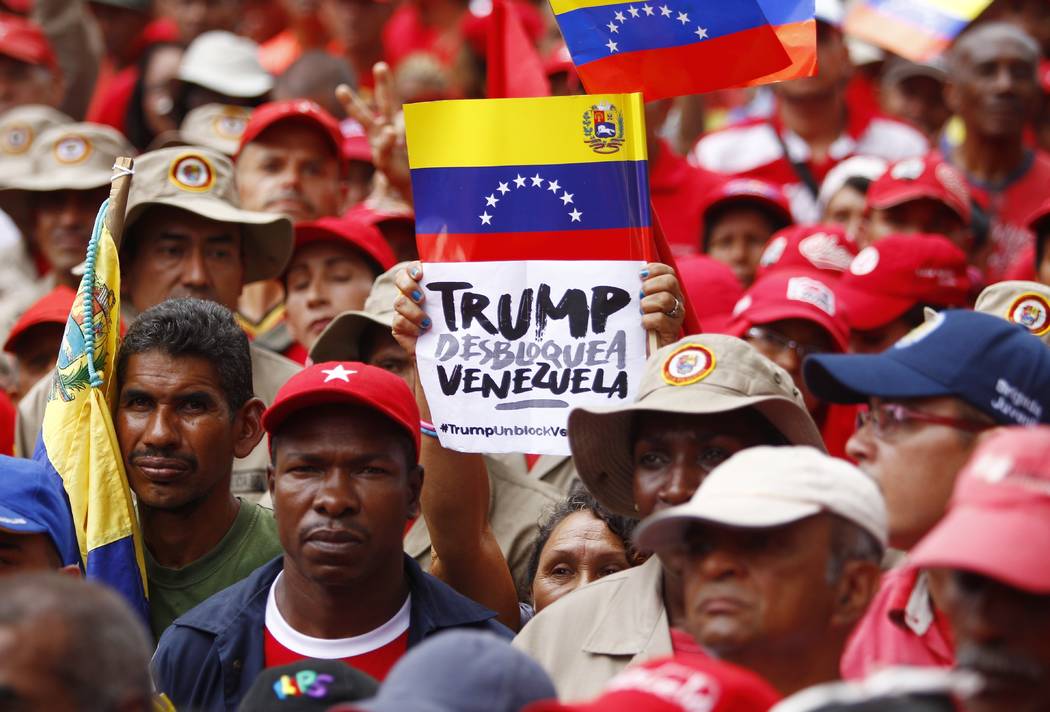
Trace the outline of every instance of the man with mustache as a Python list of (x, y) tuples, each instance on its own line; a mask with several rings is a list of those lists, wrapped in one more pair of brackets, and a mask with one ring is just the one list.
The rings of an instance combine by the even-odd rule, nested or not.
[(1050, 571), (1045, 556), (1050, 546), (1050, 426), (1030, 428), (1005, 428), (984, 439), (959, 477), (947, 515), (916, 548), (912, 555), (916, 565), (940, 572), (943, 603), (956, 645), (956, 666), (976, 672), (983, 678), (983, 688), (963, 705), (968, 712), (1033, 712), (1046, 709), (1050, 698)]
[(283, 555), (176, 620), (160, 641), (153, 663), (156, 685), (181, 709), (235, 709), (261, 670), (309, 657), (340, 660), (381, 680), (405, 651), (431, 635), (450, 628), (478, 628), (509, 638), (509, 631), (493, 619), (496, 614), (459, 594), (422, 570), (401, 548), (405, 527), (419, 515), (423, 472), (419, 465), (420, 414), (410, 389), (397, 375), (359, 362), (326, 362), (306, 368), (282, 387), (273, 405), (261, 417), (270, 439), (271, 459), (268, 480)]
[(120, 349), (117, 366), (118, 395), (114, 417), (115, 431), (130, 486), (134, 492), (144, 538), (152, 632), (157, 639), (180, 614), (246, 576), (281, 551), (271, 512), (233, 496), (230, 486), (234, 458), (247, 456), (261, 440), (263, 401), (253, 396), (251, 360), (247, 338), (229, 310), (213, 302), (196, 299), (169, 300), (144, 312), (132, 324)]

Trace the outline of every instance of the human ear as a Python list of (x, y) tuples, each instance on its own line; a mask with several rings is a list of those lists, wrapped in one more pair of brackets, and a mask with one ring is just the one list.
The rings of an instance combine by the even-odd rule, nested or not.
[(237, 458), (242, 458), (248, 456), (260, 442), (264, 434), (261, 419), (265, 406), (259, 398), (251, 398), (243, 405), (235, 418), (234, 425), (235, 438), (234, 447), (234, 453)]
[(420, 517), (421, 507), (421, 493), (423, 482), (424, 471), (422, 465), (416, 465), (407, 473), (407, 483), (409, 490), (408, 514), (410, 519), (414, 519)]
[(880, 588), (881, 570), (877, 563), (860, 560), (846, 561), (841, 577), (835, 584), (833, 611), (831, 622), (833, 626), (850, 628), (863, 617), (870, 603)]

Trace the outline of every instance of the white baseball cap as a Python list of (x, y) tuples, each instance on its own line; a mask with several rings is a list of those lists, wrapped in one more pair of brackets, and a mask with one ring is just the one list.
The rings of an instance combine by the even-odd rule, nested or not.
[(658, 513), (644, 520), (635, 532), (635, 539), (640, 547), (651, 551), (673, 548), (684, 542), (685, 532), (692, 522), (706, 522), (724, 526), (744, 528), (768, 528), (789, 524), (823, 512), (835, 514), (861, 527), (884, 546), (887, 542), (887, 515), (883, 497), (875, 481), (850, 463), (827, 455), (809, 446), (758, 446), (740, 451), (710, 473), (689, 502)]
[(249, 39), (224, 31), (210, 31), (202, 34), (191, 43), (182, 58), (177, 76), (179, 80), (201, 86), (225, 96), (243, 98), (255, 98), (266, 94), (273, 88), (274, 79), (262, 66), (258, 58), (259, 46)]

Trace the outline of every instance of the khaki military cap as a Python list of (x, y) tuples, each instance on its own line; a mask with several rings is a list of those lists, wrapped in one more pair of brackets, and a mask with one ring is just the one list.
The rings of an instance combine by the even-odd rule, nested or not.
[(166, 132), (157, 137), (150, 146), (151, 150), (176, 146), (195, 145), (213, 149), (231, 157), (236, 155), (241, 139), (252, 113), (251, 108), (222, 104), (207, 104), (192, 110), (188, 113), (177, 131)]
[(31, 165), (29, 158), (30, 149), (37, 137), (46, 130), (54, 126), (73, 123), (73, 119), (61, 112), (51, 107), (43, 105), (24, 105), (10, 109), (0, 115), (0, 185), (4, 185), (9, 181), (29, 173)]
[(1028, 281), (1006, 281), (990, 285), (981, 292), (975, 305), (975, 310), (1003, 318), (1023, 326), (1050, 345), (1050, 286)]
[(323, 331), (309, 352), (310, 359), (315, 363), (331, 361), (359, 361), (361, 337), (369, 325), (377, 325), (388, 330), (392, 328), (395, 314), (394, 303), (399, 293), (395, 280), (398, 273), (409, 266), (411, 262), (401, 262), (377, 278), (361, 311), (347, 311), (336, 317)]
[(626, 516), (635, 516), (633, 490), (632, 423), (636, 412), (654, 412), (689, 414), (714, 414), (753, 408), (762, 415), (793, 445), (809, 445), (824, 451), (825, 447), (819, 430), (806, 409), (801, 394), (786, 371), (761, 355), (750, 345), (737, 338), (714, 333), (687, 337), (659, 350), (647, 361), (636, 402), (626, 406), (578, 408), (571, 412), (568, 422), (569, 440), (577, 471), (591, 493), (608, 509)]
[(167, 206), (179, 208), (214, 221), (237, 224), (244, 227), (245, 283), (274, 278), (281, 274), (291, 254), (293, 245), (293, 228), (288, 218), (274, 214), (241, 209), (234, 181), (233, 165), (229, 158), (218, 152), (207, 148), (189, 146), (163, 149), (143, 154), (136, 159), (134, 177), (129, 194), (125, 226), (127, 232), (151, 206)]

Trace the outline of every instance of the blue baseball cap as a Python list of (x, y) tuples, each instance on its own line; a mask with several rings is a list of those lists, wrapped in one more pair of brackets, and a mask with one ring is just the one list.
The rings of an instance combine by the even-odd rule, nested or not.
[(63, 566), (81, 563), (80, 553), (67, 496), (60, 478), (37, 461), (0, 455), (0, 530), (21, 534), (48, 534), (53, 541)]
[(1030, 425), (1050, 422), (1050, 348), (1023, 327), (995, 316), (964, 310), (948, 310), (937, 313), (881, 354), (817, 355), (807, 358), (802, 368), (807, 386), (818, 398), (835, 403), (862, 403), (872, 397), (887, 398), (957, 397), (1002, 424)]

